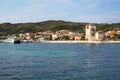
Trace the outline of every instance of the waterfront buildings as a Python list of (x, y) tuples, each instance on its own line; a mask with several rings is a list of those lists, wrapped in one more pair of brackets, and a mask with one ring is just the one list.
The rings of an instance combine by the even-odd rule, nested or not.
[(34, 41), (38, 42), (46, 40), (50, 40), (51, 42), (51, 40), (56, 41), (67, 41), (65, 40), (69, 41), (67, 40), (74, 41), (101, 41), (105, 40), (103, 41), (114, 40), (118, 40), (116, 41), (120, 40), (120, 30), (113, 30), (104, 32), (102, 31), (98, 31), (96, 30), (97, 28), (98, 27), (93, 24), (87, 24), (85, 27), (85, 33), (77, 32), (72, 32), (69, 30), (59, 30), (52, 32), (54, 31), (49, 30), (41, 32), (31, 33), (21, 33), (17, 36), (21, 41), (26, 42), (36, 42)]
[(104, 37), (104, 33), (100, 31), (96, 32), (95, 35), (96, 41), (102, 41)]
[(86, 29), (85, 39), (88, 41), (99, 41), (103, 40), (104, 36), (104, 33), (101, 31), (96, 31), (96, 26), (93, 24), (88, 24), (87, 26), (86, 24), (85, 31)]
[(52, 40), (54, 40), (58, 38), (58, 35), (56, 34), (52, 34)]

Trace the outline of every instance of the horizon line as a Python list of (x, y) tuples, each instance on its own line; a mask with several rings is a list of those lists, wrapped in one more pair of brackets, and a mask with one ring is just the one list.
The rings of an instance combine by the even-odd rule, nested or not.
[(22, 24), (27, 23), (37, 23), (42, 22), (53, 21), (57, 21), (55, 22), (60, 21), (67, 22), (80, 23), (87, 23), (100, 24), (109, 24), (120, 23), (120, 22), (110, 22), (112, 23), (106, 22), (86, 22), (88, 21), (84, 22), (80, 21), (81, 22), (75, 21), (63, 20), (43, 20), (41, 21), (32, 21), (20, 22), (10, 22), (8, 21), (4, 22), (0, 22), (0, 24), (9, 23), (13, 24), (17, 24), (24, 23)]

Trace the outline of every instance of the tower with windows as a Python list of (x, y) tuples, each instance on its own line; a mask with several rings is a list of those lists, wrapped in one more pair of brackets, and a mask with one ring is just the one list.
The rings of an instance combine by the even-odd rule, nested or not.
[(88, 41), (95, 41), (96, 26), (93, 24), (90, 24), (86, 25), (85, 29), (86, 27), (86, 32), (85, 39)]

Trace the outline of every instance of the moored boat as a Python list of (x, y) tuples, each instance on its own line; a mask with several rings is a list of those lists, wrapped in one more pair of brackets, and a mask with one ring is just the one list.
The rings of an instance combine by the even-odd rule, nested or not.
[(16, 37), (9, 37), (3, 42), (14, 43), (20, 43), (20, 39), (19, 39)]

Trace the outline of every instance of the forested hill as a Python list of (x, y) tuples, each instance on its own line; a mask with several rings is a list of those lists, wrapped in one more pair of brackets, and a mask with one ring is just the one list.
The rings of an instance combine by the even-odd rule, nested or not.
[[(57, 21), (51, 20), (49, 21), (40, 22), (34, 23), (17, 23), (19, 24), (4, 23), (0, 24), (0, 33), (2, 33), (6, 35), (11, 34), (25, 33), (28, 32), (39, 32), (47, 30), (50, 30), (54, 31), (59, 30), (63, 30), (65, 29), (70, 30), (76, 32), (84, 32), (85, 30), (85, 25), (89, 23), (81, 23), (73, 22), (61, 21)], [(97, 26), (97, 30), (107, 31), (110, 30), (117, 28), (120, 28), (120, 23), (114, 23), (112, 24), (94, 24)]]

